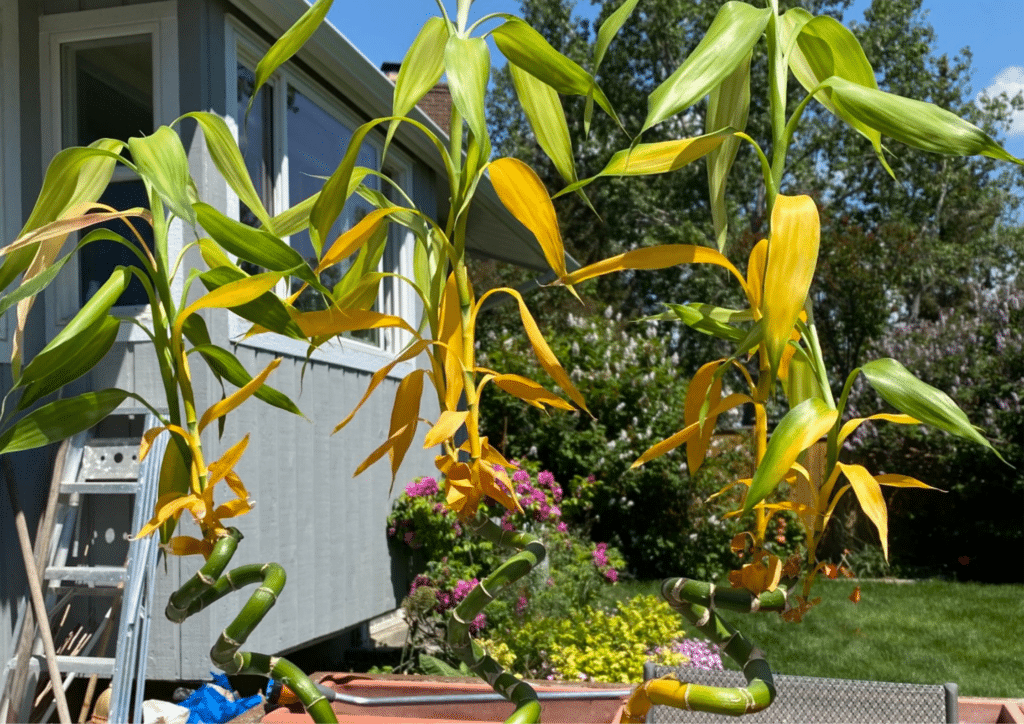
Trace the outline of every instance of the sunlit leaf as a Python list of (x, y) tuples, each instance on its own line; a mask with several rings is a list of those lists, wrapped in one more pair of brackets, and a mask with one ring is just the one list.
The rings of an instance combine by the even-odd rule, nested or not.
[(898, 410), (926, 424), (972, 441), (994, 451), (990, 443), (970, 423), (966, 415), (946, 393), (920, 380), (895, 359), (883, 358), (862, 365), (861, 371), (878, 394), (887, 402)]
[(768, 239), (761, 239), (752, 249), (748, 258), (746, 291), (751, 310), (755, 310), (760, 316), (764, 287), (764, 278), (768, 252)]
[(216, 242), (230, 254), (273, 272), (283, 272), (295, 270), (302, 279), (312, 280), (312, 273), (301, 254), (284, 241), (271, 234), (229, 218), (213, 207), (204, 203), (196, 203), (195, 209), (199, 223)]
[(881, 420), (899, 424), (910, 425), (923, 424), (921, 421), (909, 415), (882, 413), (862, 418), (853, 418), (844, 423), (838, 435), (838, 447), (841, 448), (848, 437), (863, 423), (870, 420)]
[(879, 484), (866, 468), (862, 466), (841, 463), (837, 463), (850, 484), (862, 509), (877, 528), (884, 557), (888, 561), (888, 530), (886, 505)]
[(703, 38), (683, 64), (666, 80), (653, 91), (648, 99), (648, 112), (642, 132), (696, 103), (721, 84), (744, 60), (764, 32), (772, 13), (771, 7), (757, 8), (742, 2), (730, 1), (723, 5)]
[(565, 254), (554, 207), (542, 181), (528, 165), (511, 157), (496, 160), (489, 165), (490, 177), (495, 190), (505, 208), (534, 234), (543, 251), (546, 260), (559, 278), (566, 277)]
[(573, 285), (605, 274), (627, 270), (660, 269), (680, 264), (701, 263), (717, 265), (729, 270), (740, 283), (745, 286), (745, 279), (725, 256), (715, 250), (703, 246), (676, 244), (641, 248), (618, 255), (587, 266), (567, 275), (562, 282), (568, 285)]
[(386, 217), (396, 213), (411, 211), (401, 207), (389, 207), (391, 208), (376, 209), (367, 214), (354, 226), (340, 235), (325, 253), (315, 269), (315, 273), (319, 274), (326, 269), (349, 258), (352, 254), (360, 249), (378, 230)]
[(518, 97), (538, 144), (551, 161), (557, 171), (567, 184), (577, 180), (570, 135), (566, 118), (561, 102), (555, 90), (532, 75), (511, 63), (508, 67)]
[(575, 409), (572, 405), (534, 381), (520, 375), (512, 374), (497, 374), (492, 378), (492, 382), (504, 391), (539, 409), (544, 409), (545, 405), (571, 411)]
[(899, 474), (882, 474), (875, 476), (875, 480), (881, 485), (886, 485), (891, 487), (908, 488), (916, 488), (938, 490), (938, 489), (910, 476)]
[(744, 502), (743, 512), (747, 513), (759, 502), (768, 496), (784, 478), (801, 453), (824, 436), (835, 423), (838, 413), (819, 398), (812, 398), (792, 408), (782, 418), (772, 434), (763, 458), (754, 474), (751, 485)]
[(439, 416), (437, 421), (425, 436), (423, 447), (428, 448), (436, 446), (447, 440), (451, 439), (455, 434), (465, 423), (469, 415), (468, 411), (463, 411), (443, 410)]
[(771, 229), (764, 283), (764, 293), (761, 309), (765, 321), (764, 340), (771, 367), (771, 379), (776, 377), (784, 350), (792, 335), (794, 326), (803, 308), (816, 266), (820, 236), (820, 224), (817, 208), (809, 196), (785, 196), (780, 194), (776, 200), (771, 219)]
[(33, 411), (10, 426), (0, 437), (0, 453), (4, 454), (37, 448), (60, 441), (88, 429), (103, 419), (129, 397), (141, 400), (137, 395), (118, 389), (107, 389), (102, 391), (84, 393), (75, 397), (53, 401)]
[(363, 309), (342, 309), (334, 306), (325, 310), (299, 313), (294, 316), (294, 321), (307, 337), (333, 336), (356, 330), (398, 327), (415, 334), (411, 326), (400, 317)]
[[(712, 133), (724, 128), (731, 128), (742, 132), (746, 128), (750, 102), (750, 53), (736, 66), (732, 73), (710, 92), (708, 99), (708, 108), (705, 119), (705, 132)], [(726, 138), (720, 146), (711, 150), (707, 156), (707, 172), (712, 219), (717, 248), (723, 252), (727, 241), (728, 223), (725, 195), (728, 175), (738, 152), (740, 139), (734, 136)]]
[[(653, 459), (661, 456), (687, 442), (700, 433), (701, 429), (700, 421), (691, 424), (669, 437), (652, 446), (631, 464), (631, 469), (638, 467)], [(716, 416), (741, 404), (751, 401), (749, 396), (735, 393), (728, 396), (709, 411), (709, 416)]]
[[(252, 94), (253, 100), (258, 95), (258, 91), (274, 72), (300, 49), (322, 23), (331, 7), (333, 0), (317, 0), (303, 14), (271, 47), (257, 65), (255, 72), (255, 82)], [(247, 110), (251, 109), (252, 99)]]
[(209, 465), (209, 469), (207, 485), (211, 486), (224, 479), (234, 468), (240, 460), (248, 445), (250, 436), (247, 433), (241, 440), (230, 448), (217, 460)]
[(192, 205), (198, 198), (198, 192), (190, 175), (187, 155), (177, 133), (168, 126), (161, 126), (149, 136), (128, 138), (128, 145), (139, 173), (153, 188), (170, 211), (176, 216), (191, 224), (195, 223), (196, 217)]
[(188, 316), (200, 310), (214, 308), (230, 308), (253, 301), (273, 288), (281, 278), (283, 274), (276, 272), (266, 272), (227, 283), (204, 295), (188, 306), (178, 315), (174, 330), (175, 334), (181, 334), (181, 325)]
[(698, 303), (690, 303), (683, 305), (667, 303), (668, 311), (647, 319), (680, 321), (695, 330), (722, 339), (738, 342), (746, 336), (746, 332), (732, 324), (752, 321), (753, 316), (749, 310), (731, 310)]
[(721, 399), (722, 383), (721, 376), (714, 374), (725, 360), (715, 360), (702, 366), (692, 378), (686, 392), (684, 411), (684, 427), (697, 423), (701, 428), (700, 434), (690, 439), (687, 444), (687, 462), (689, 473), (696, 474), (703, 462), (717, 422), (717, 416), (705, 414), (717, 405)]
[[(405, 116), (440, 80), (444, 71), (444, 50), (449, 35), (448, 26), (443, 18), (434, 16), (427, 19), (407, 51), (400, 66), (393, 96), (392, 116)], [(385, 145), (388, 146), (400, 121), (394, 120), (390, 123)]]
[(450, 91), (453, 103), (462, 115), (480, 147), (480, 160), (485, 161), (490, 155), (490, 142), (486, 119), (485, 104), (490, 67), (489, 52), (486, 41), (479, 37), (464, 38), (452, 34), (448, 39), (445, 48), (444, 62)]
[(333, 428), (332, 434), (337, 433), (350, 422), (358, 411), (369, 398), (373, 392), (389, 375), (395, 366), (414, 358), (428, 348), (432, 342), (428, 340), (419, 340), (414, 343), (393, 361), (384, 366), (372, 375), (370, 382), (361, 400), (345, 419)]
[(415, 370), (403, 378), (397, 389), (391, 417), (389, 437), (395, 441), (389, 452), (393, 484), (403, 460), (414, 438), (418, 422), (423, 386), (423, 378), (425, 370)]
[(464, 388), (462, 359), (463, 355), (463, 335), (461, 310), (454, 273), (448, 277), (440, 303), (439, 314), (439, 339), (444, 345), (444, 362), (445, 408), (452, 410), (457, 409)]
[[(292, 319), (289, 309), (281, 300), (270, 291), (276, 284), (269, 284), (269, 290), (250, 301), (231, 307), (233, 313), (256, 324), (265, 329), (289, 337), (298, 339), (304, 336)], [(231, 284), (251, 278), (235, 266), (220, 266), (203, 273), (199, 277), (206, 288), (212, 292), (219, 290)], [(192, 317), (187, 317), (182, 323), (183, 328)]]
[(281, 358), (274, 358), (263, 371), (244, 386), (231, 395), (209, 407), (203, 414), (198, 426), (200, 432), (212, 422), (226, 415), (235, 409), (247, 399), (252, 396), (281, 362)]

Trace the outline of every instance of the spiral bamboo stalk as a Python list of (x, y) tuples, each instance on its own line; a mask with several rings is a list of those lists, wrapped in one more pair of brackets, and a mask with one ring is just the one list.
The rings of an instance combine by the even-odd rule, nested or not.
[(638, 723), (646, 721), (646, 715), (652, 705), (665, 705), (683, 709), (730, 715), (740, 715), (760, 711), (771, 705), (776, 695), (772, 673), (763, 653), (755, 647), (735, 628), (717, 615), (716, 608), (746, 613), (761, 611), (781, 612), (787, 609), (786, 589), (781, 586), (774, 591), (755, 595), (744, 589), (728, 588), (718, 589), (714, 584), (682, 578), (670, 578), (662, 583), (662, 595), (672, 608), (678, 612), (712, 641), (722, 646), (723, 652), (739, 664), (747, 681), (747, 687), (712, 687), (681, 682), (673, 676), (647, 681), (635, 690), (626, 705), (622, 722)]
[(209, 558), (198, 572), (170, 596), (165, 613), (171, 622), (180, 623), (231, 592), (252, 584), (260, 584), (238, 615), (223, 631), (211, 650), (210, 657), (214, 664), (229, 675), (255, 674), (275, 678), (295, 692), (314, 722), (336, 724), (337, 720), (330, 703), (300, 668), (283, 658), (239, 650), (250, 634), (274, 605), (286, 582), (285, 570), (276, 563), (243, 565), (223, 574), (243, 536), (236, 528), (229, 528), (228, 533), (217, 541)]
[(486, 579), (476, 586), (450, 615), (446, 640), (451, 649), (469, 668), (473, 673), (483, 679), (497, 692), (517, 706), (513, 714), (506, 720), (506, 724), (534, 724), (539, 721), (541, 710), (536, 692), (530, 685), (508, 672), (470, 637), (470, 624), (497, 595), (528, 573), (544, 559), (546, 552), (544, 545), (537, 537), (524, 532), (504, 529), (483, 515), (478, 513), (478, 517), (468, 523), (469, 529), (496, 545), (519, 550)]

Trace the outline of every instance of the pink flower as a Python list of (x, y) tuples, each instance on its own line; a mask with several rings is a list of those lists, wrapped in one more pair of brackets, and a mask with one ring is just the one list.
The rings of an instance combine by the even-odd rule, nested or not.
[(618, 575), (617, 570), (613, 568), (610, 568), (604, 572), (605, 577), (612, 582), (616, 582), (618, 579)]
[(528, 605), (528, 599), (524, 596), (520, 596), (517, 601), (515, 608), (517, 614), (522, 615), (525, 611)]
[(558, 523), (557, 528), (558, 532), (563, 533), (568, 533), (568, 528), (567, 524), (563, 521)]

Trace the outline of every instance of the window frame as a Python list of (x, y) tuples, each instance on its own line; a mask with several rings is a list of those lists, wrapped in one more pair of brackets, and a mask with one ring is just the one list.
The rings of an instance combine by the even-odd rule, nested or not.
[[(150, 35), (153, 73), (153, 128), (170, 123), (179, 116), (179, 95), (177, 23), (177, 0), (163, 1), (106, 9), (79, 11), (41, 16), (39, 22), (41, 145), (43, 169), (63, 147), (63, 76), (62, 45), (142, 35)], [(80, 283), (78, 257), (74, 254), (59, 275), (60, 281), (47, 289), (46, 319), (49, 330), (54, 334), (69, 321), (80, 308)], [(135, 322), (151, 327), (152, 313), (147, 304), (112, 308), (112, 312), (123, 319), (117, 338), (117, 342), (147, 342), (150, 338)], [(184, 232), (181, 220), (175, 219), (168, 231), (168, 252), (174, 259), (183, 247)], [(172, 282), (172, 293), (179, 296), (184, 285), (180, 270)], [(112, 180), (123, 180), (131, 173), (118, 170)]]
[[(286, 119), (288, 87), (293, 87), (353, 133), (361, 123), (337, 97), (289, 62), (275, 71), (267, 81), (272, 87), (272, 137), (274, 170), (268, 175), (274, 182), (272, 215), (289, 208), (289, 167)], [(335, 366), (367, 372), (375, 372), (394, 359), (413, 338), (408, 331), (395, 328), (380, 329), (380, 345), (353, 338), (337, 338), (313, 351), (309, 359)], [(227, 20), (225, 71), (228, 113), (225, 119), (237, 143), (242, 120), (237, 117), (237, 65), (241, 63), (252, 69), (270, 46), (232, 17)], [(277, 354), (306, 358), (308, 343), (269, 333), (245, 337), (251, 323), (229, 312), (228, 332), (233, 343)], [(378, 297), (380, 308), (415, 325), (416, 304), (413, 292), (401, 280), (391, 279), (389, 294), (387, 284), (382, 284)], [(390, 241), (398, 273), (409, 276), (413, 267), (414, 238), (410, 230), (392, 224)], [(382, 169), (404, 189), (412, 188), (413, 165), (410, 159), (392, 146)], [(231, 219), (239, 220), (239, 197), (228, 187), (226, 193), (226, 213)], [(416, 368), (416, 360), (408, 360), (395, 365), (388, 377), (402, 377)], [(375, 149), (379, 160), (383, 150), (382, 138), (370, 137), (363, 141)], [(279, 293), (285, 293), (285, 283), (281, 281)]]
[[(18, 2), (5, 2), (0, 9), (0, 90), (4, 95), (4, 101), (0, 109), (0, 190), (0, 231), (3, 235), (2, 246), (15, 240), (22, 226), (21, 189), (20, 93), (20, 54), (18, 24)], [(13, 309), (0, 316), (0, 352), (6, 360), (12, 352), (11, 321)]]

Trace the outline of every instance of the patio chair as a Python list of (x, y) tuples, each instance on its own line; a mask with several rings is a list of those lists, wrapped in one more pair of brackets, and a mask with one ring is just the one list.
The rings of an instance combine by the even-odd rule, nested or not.
[[(742, 717), (743, 722), (770, 722), (774, 724), (853, 723), (877, 724), (958, 722), (958, 684), (928, 685), (784, 675), (778, 674), (774, 677), (777, 693), (776, 701), (767, 710)], [(705, 670), (686, 667), (677, 668), (647, 663), (644, 667), (644, 680), (658, 678), (674, 672), (680, 681), (711, 686), (732, 687), (745, 686), (745, 681), (740, 671)], [(735, 717), (678, 709), (667, 706), (653, 706), (648, 715), (647, 722), (737, 722)]]

